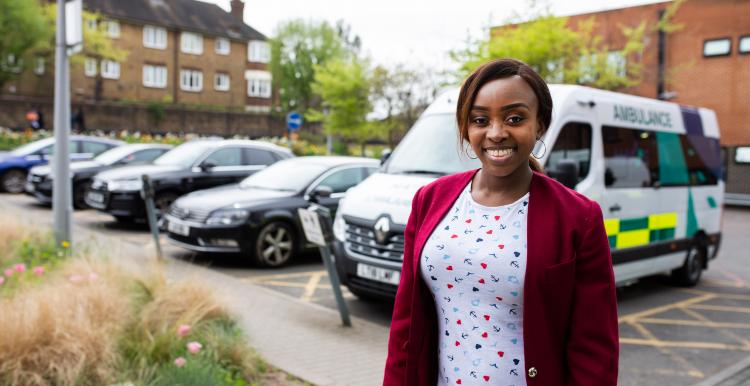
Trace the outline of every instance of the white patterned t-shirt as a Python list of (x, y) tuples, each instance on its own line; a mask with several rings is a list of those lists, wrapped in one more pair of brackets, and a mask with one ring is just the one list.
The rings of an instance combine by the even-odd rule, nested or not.
[(471, 181), (426, 242), (420, 258), (420, 271), (433, 296), (438, 314), (439, 343), (438, 347), (439, 365), (438, 386), (481, 385), (526, 386), (523, 341), (523, 291), (526, 263), (526, 244), (527, 214), (529, 197), (528, 193), (512, 204), (495, 207), (486, 207), (475, 202), (471, 196)]

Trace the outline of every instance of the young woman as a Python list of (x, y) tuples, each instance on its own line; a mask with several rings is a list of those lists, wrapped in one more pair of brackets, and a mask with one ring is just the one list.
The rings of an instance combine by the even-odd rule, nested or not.
[(460, 91), (456, 113), (461, 141), (468, 144), (483, 166), (479, 169), (444, 177), (420, 189), (415, 195), (406, 229), (403, 268), (392, 320), (384, 385), (432, 386), (439, 385), (466, 385), (615, 386), (617, 379), (619, 349), (616, 295), (611, 258), (601, 210), (598, 204), (543, 175), (532, 151), (551, 122), (552, 100), (546, 83), (529, 66), (512, 58), (485, 63), (466, 79)]

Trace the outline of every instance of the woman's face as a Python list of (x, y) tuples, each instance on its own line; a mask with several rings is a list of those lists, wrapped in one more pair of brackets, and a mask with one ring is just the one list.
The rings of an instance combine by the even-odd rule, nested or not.
[(468, 137), (470, 145), (482, 164), (483, 171), (497, 177), (505, 177), (514, 173), (521, 167), (528, 167), (528, 158), (536, 142), (539, 125), (537, 117), (538, 101), (531, 87), (519, 75), (490, 81), (480, 88), (469, 114)]

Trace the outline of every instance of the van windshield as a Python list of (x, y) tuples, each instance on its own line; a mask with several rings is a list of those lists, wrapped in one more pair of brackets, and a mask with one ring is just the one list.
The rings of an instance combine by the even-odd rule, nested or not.
[(456, 173), (480, 167), (480, 162), (475, 159), (469, 159), (459, 145), (457, 125), (454, 114), (434, 114), (421, 117), (414, 125), (395, 149), (385, 166), (385, 173), (402, 174), (427, 174), (444, 175)]

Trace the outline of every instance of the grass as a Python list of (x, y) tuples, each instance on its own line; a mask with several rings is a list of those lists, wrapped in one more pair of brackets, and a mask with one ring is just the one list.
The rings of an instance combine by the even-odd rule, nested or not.
[[(247, 344), (243, 333), (225, 306), (207, 286), (191, 281), (167, 281), (157, 266), (144, 275), (129, 272), (111, 262), (99, 252), (85, 249), (75, 253), (56, 250), (49, 234), (41, 233), (9, 221), (0, 222), (0, 266), (4, 281), (0, 286), (0, 385), (44, 385), (75, 386), (124, 384), (157, 386), (166, 385), (231, 385), (236, 386), (266, 384), (281, 385), (302, 384), (295, 380), (281, 382), (269, 381), (275, 373)], [(191, 351), (188, 346), (199, 342), (202, 348)]]

